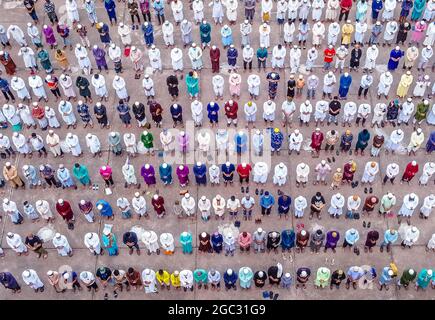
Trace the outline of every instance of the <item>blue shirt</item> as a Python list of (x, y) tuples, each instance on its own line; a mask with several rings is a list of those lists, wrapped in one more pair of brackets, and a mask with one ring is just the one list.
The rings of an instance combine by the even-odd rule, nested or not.
[(281, 213), (288, 211), (289, 208), (291, 204), (291, 199), (288, 195), (286, 200), (285, 201), (283, 196), (280, 196), (278, 199), (278, 212)]
[(387, 243), (387, 244), (396, 242), (398, 238), (398, 234), (397, 230), (394, 234), (391, 234), (390, 230), (386, 230), (384, 234), (384, 242)]
[(260, 205), (265, 208), (268, 208), (275, 204), (275, 200), (273, 196), (269, 194), (268, 196), (265, 195), (261, 196), (260, 201)]
[(6, 92), (10, 90), (9, 88), (9, 84), (7, 80), (3, 78), (0, 78), (0, 90), (4, 92)]

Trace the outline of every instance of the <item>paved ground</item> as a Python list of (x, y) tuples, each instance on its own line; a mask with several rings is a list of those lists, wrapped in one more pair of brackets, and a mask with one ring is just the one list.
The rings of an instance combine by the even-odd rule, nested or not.
[[(93, 224), (87, 223), (83, 217), (79, 217), (74, 231), (70, 231), (59, 218), (52, 227), (66, 236), (74, 249), (74, 256), (70, 258), (59, 258), (49, 242), (45, 246), (50, 249), (47, 261), (39, 260), (32, 254), (26, 257), (16, 257), (6, 244), (5, 234), (10, 231), (18, 233), (24, 237), (30, 231), (35, 232), (44, 226), (43, 222), (33, 224), (28, 221), (19, 226), (13, 225), (7, 217), (2, 220), (1, 235), (1, 245), (6, 255), (0, 262), (0, 270), (10, 270), (22, 284), (21, 273), (24, 268), (32, 267), (46, 284), (46, 271), (68, 265), (77, 271), (88, 270), (93, 272), (98, 266), (103, 265), (125, 269), (131, 266), (142, 270), (147, 267), (155, 269), (164, 268), (169, 270), (200, 267), (207, 268), (213, 267), (223, 272), (228, 266), (237, 269), (248, 264), (253, 270), (266, 269), (271, 265), (281, 261), (285, 271), (290, 271), (294, 275), (298, 267), (309, 266), (314, 274), (319, 266), (326, 266), (334, 270), (338, 267), (345, 269), (352, 265), (374, 265), (378, 271), (393, 261), (398, 265), (400, 273), (405, 267), (411, 266), (418, 270), (424, 267), (434, 267), (435, 259), (433, 253), (427, 253), (424, 247), (434, 231), (433, 217), (424, 221), (415, 216), (411, 222), (420, 229), (420, 238), (417, 245), (410, 250), (404, 250), (396, 245), (390, 254), (380, 253), (377, 248), (370, 255), (362, 252), (360, 256), (339, 249), (336, 254), (278, 254), (246, 255), (238, 253), (233, 257), (194, 254), (190, 256), (182, 255), (178, 242), (175, 256), (129, 256), (125, 246), (120, 244), (121, 250), (119, 257), (92, 257), (82, 243), (84, 234), (90, 231), (101, 233), (105, 221), (99, 220)], [(60, 196), (74, 204), (83, 198), (94, 200), (105, 198), (115, 207), (117, 196), (125, 196), (131, 200), (135, 191), (124, 189), (122, 173), (117, 169), (114, 174), (115, 186), (113, 195), (105, 197), (102, 182), (96, 170), (105, 162), (118, 169), (125, 161), (125, 155), (117, 158), (105, 151), (101, 159), (93, 159), (85, 148), (84, 137), (88, 131), (80, 126), (75, 130), (87, 155), (79, 160), (88, 165), (94, 181), (100, 183), (100, 191), (46, 190), (28, 191), (6, 189), (3, 195), (20, 203), (25, 199), (33, 203), (38, 199), (44, 198), (53, 204)], [(434, 299), (433, 291), (422, 292), (390, 290), (381, 292), (376, 289), (348, 291), (315, 290), (311, 280), (306, 290), (280, 290), (280, 299)], [(170, 231), (177, 239), (181, 231), (190, 231), (194, 236), (203, 231), (214, 232), (220, 223), (213, 220), (205, 223), (199, 217), (194, 220), (177, 220), (172, 214), (159, 221), (153, 212), (149, 221), (123, 220), (117, 215), (114, 222), (114, 231), (119, 237), (132, 226), (136, 225), (155, 230), (158, 234)], [(306, 189), (297, 189), (295, 185), (295, 169), (298, 162), (305, 161), (310, 165), (313, 173), (314, 166), (327, 155), (322, 153), (319, 159), (312, 159), (306, 151), (289, 159), (284, 149), (280, 156), (272, 156), (272, 168), (281, 161), (287, 164), (290, 176), (283, 190), (294, 198), (298, 195), (304, 195), (309, 201), (316, 190), (320, 190), (328, 202), (333, 193), (327, 186), (311, 187), (314, 176), (310, 174), (310, 183)], [(348, 228), (353, 227), (359, 230), (362, 244), (369, 229), (362, 228), (362, 220), (331, 220), (324, 214), (325, 219), (309, 221), (307, 216), (299, 220), (292, 218), (286, 221), (282, 221), (275, 214), (263, 219), (262, 228), (267, 231), (293, 227), (302, 222), (310, 231), (318, 223), (326, 229), (337, 228), (343, 235)], [(151, 296), (140, 293), (121, 293), (119, 299), (261, 299), (261, 290), (254, 289), (240, 294), (240, 290), (232, 292), (195, 291), (186, 294), (172, 290)], [(168, 49), (164, 49), (160, 26), (155, 26), (156, 44), (161, 48), (164, 67), (164, 73), (152, 76), (156, 85), (157, 99), (164, 108), (164, 127), (171, 127), (172, 123), (168, 109), (170, 102), (165, 85), (158, 86), (172, 72)], [(5, 299), (102, 299), (104, 292), (59, 295), (49, 287), (44, 294), (34, 294), (30, 288), (24, 287), (21, 295), (12, 295), (4, 290), (0, 290), (0, 298)], [(421, 200), (431, 192), (432, 187), (418, 187), (415, 180), (410, 185), (382, 186), (378, 178), (373, 187), (375, 195), (381, 196), (388, 191), (395, 192), (400, 206), (403, 195), (411, 191), (417, 192)], [(15, 22), (24, 29), (29, 18), (18, 2), (3, 1), (1, 23), (6, 26)], [(226, 198), (233, 194), (241, 198), (240, 187), (236, 182), (234, 187), (225, 189), (210, 186), (198, 188), (193, 185), (188, 188), (197, 201), (203, 194), (211, 198), (218, 192)], [(388, 162), (395, 161), (403, 168), (410, 159), (416, 159), (421, 167), (430, 157), (420, 150), (414, 158), (402, 154), (387, 156), (382, 152), (379, 161), (383, 173)], [(204, 53), (205, 70), (201, 74), (201, 98), (204, 104), (213, 99), (209, 58), (207, 49)], [(130, 62), (126, 60), (123, 64), (127, 71), (123, 75), (128, 81), (128, 90), (133, 100), (145, 101), (140, 81), (135, 81)], [(382, 234), (387, 227), (398, 227), (397, 218), (380, 218), (375, 215), (369, 219), (373, 228)], [(115, 93), (111, 90), (108, 105), (114, 130), (126, 132), (117, 115)], [(177, 184), (164, 188), (158, 183), (158, 189), (169, 205), (178, 197), (179, 188)], [(184, 108), (184, 119), (190, 119), (190, 101), (185, 94), (185, 83), (181, 81), (179, 102)], [(380, 50), (377, 69), (374, 74), (376, 83), (381, 71), (385, 70), (389, 49), (385, 48)], [(157, 156), (140, 156), (132, 161), (137, 171), (143, 163), (150, 163), (157, 167), (161, 159)], [(281, 75), (276, 101), (279, 108), (285, 96), (285, 82), (289, 76), (288, 68)], [(356, 92), (362, 73), (353, 74), (353, 83), (348, 99), (358, 101)], [(258, 28), (260, 20), (258, 6), (252, 36), (253, 45), (256, 49), (259, 44)], [(55, 159), (49, 156), (48, 162), (55, 166), (62, 162), (70, 168), (75, 161), (70, 155), (62, 159)], [(371, 158), (367, 156), (354, 158), (358, 165), (356, 180), (361, 178), (364, 165)], [(261, 73), (262, 83), (262, 94), (257, 103), (259, 108), (258, 119), (263, 101), (267, 100), (265, 73)], [(364, 199), (363, 186), (353, 190), (349, 187), (343, 187), (339, 190), (347, 197), (356, 192)], [(248, 98), (246, 83), (247, 74), (241, 71), (243, 79), (242, 95), (238, 101), (242, 106)], [(18, 64), (20, 76), (27, 76), (21, 59), (16, 56), (17, 48), (15, 44), (12, 54)], [(352, 157), (348, 155), (340, 155), (332, 165), (333, 169), (340, 167)], [(98, 135), (107, 150), (107, 131), (95, 128), (91, 131)], [(141, 32), (136, 30), (132, 40), (146, 52)], [(129, 24), (130, 18), (124, 12), (122, 3), (117, 3), (118, 17)], [(102, 3), (98, 1), (98, 16), (102, 21), (109, 22)], [(213, 25), (212, 42), (221, 46), (219, 29)], [(241, 230), (254, 231), (258, 226), (251, 222), (242, 221)], [(272, 27), (272, 45), (278, 43), (278, 27), (274, 20)], [(271, 174), (264, 188), (276, 196), (278, 188), (271, 183)], [(236, 45), (241, 45), (238, 24), (232, 28)], [(372, 89), (366, 102), (373, 106), (378, 101)], [(300, 128), (305, 137), (309, 137), (315, 126), (312, 122), (309, 128)], [(401, 69), (395, 72), (392, 93), (396, 89), (401, 73)], [(323, 77), (320, 52), (315, 73)], [(18, 156), (14, 163), (20, 168), (29, 161)], [(98, 40), (98, 34), (92, 29), (90, 33), (91, 43)], [(404, 128), (407, 136), (403, 145), (407, 145), (412, 126)], [(85, 13), (82, 9), (79, 13), (84, 24), (89, 24)], [(106, 83), (111, 84), (114, 74), (113, 69), (106, 77)], [(63, 1), (55, 1), (59, 12), (64, 12)], [(38, 165), (46, 161), (35, 156), (31, 163)], [(181, 45), (180, 32), (176, 27), (176, 45)], [(427, 138), (431, 129), (425, 122), (423, 129)], [(56, 132), (62, 137), (66, 136), (67, 131), (64, 127)], [(195, 41), (199, 42), (198, 25), (193, 32)], [(71, 63), (77, 67), (73, 53), (68, 52)], [(184, 14), (189, 17), (193, 15), (186, 4)], [(39, 17), (43, 17), (41, 0), (38, 4)], [(186, 51), (184, 57), (185, 68), (190, 65)], [(134, 127), (130, 130), (139, 137), (141, 130)], [(160, 129), (153, 128), (152, 132), (157, 140)], [(206, 15), (211, 21), (211, 9), (206, 7)], [(245, 124), (239, 111), (240, 129)], [(167, 6), (167, 17), (173, 21), (171, 12)], [(296, 98), (297, 107), (306, 98)], [(390, 126), (383, 130), (387, 135), (393, 130)], [(243, 15), (242, 6), (239, 6), (239, 21)], [(146, 199), (150, 199), (155, 190), (151, 189)], [(230, 99), (226, 86), (224, 99)], [(263, 121), (257, 121), (257, 127), (263, 128)], [(113, 39), (120, 44), (119, 36), (113, 35)], [(354, 135), (361, 129), (353, 127)], [(306, 58), (306, 51), (303, 52), (302, 63)], [(222, 74), (227, 74), (224, 62)], [(330, 262), (332, 257), (336, 260), (333, 266)], [(220, 61), (225, 61), (224, 50)], [(74, 42), (79, 40), (74, 32)], [(55, 106), (52, 98), (48, 104)], [(285, 132), (290, 133), (292, 129), (286, 128)], [(43, 24), (49, 22), (44, 16)], [(251, 191), (256, 188), (251, 182)], [(258, 206), (254, 214), (259, 215)], [(286, 57), (286, 66), (290, 65)], [(415, 68), (412, 74), (417, 75)], [(148, 64), (147, 54), (145, 60)]]

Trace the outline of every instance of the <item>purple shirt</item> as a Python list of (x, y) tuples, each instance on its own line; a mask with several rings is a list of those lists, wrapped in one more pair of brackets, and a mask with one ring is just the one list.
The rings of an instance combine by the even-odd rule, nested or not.
[(152, 165), (150, 165), (148, 169), (145, 168), (145, 164), (141, 169), (141, 175), (144, 179), (144, 180), (147, 185), (151, 185), (156, 184), (155, 173), (155, 171)]

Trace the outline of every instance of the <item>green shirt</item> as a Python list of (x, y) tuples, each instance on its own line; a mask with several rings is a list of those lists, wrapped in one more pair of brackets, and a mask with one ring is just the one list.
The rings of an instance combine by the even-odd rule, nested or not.
[(259, 48), (257, 51), (256, 56), (257, 54), (257, 58), (267, 58), (268, 54), (267, 49), (265, 48)]
[(145, 136), (142, 132), (141, 136), (141, 140), (144, 145), (145, 148), (152, 148), (153, 146), (153, 138), (152, 134), (148, 132)]

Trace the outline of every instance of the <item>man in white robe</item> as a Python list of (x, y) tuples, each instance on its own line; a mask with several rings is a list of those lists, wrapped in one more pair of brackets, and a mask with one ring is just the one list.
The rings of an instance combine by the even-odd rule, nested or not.
[(121, 170), (125, 180), (126, 181), (124, 186), (127, 188), (131, 186), (132, 185), (138, 187), (136, 188), (140, 188), (140, 183), (138, 184), (135, 172), (134, 166), (130, 163), (129, 164), (128, 157), (125, 163), (122, 167)]
[(301, 196), (296, 197), (294, 201), (294, 207), (295, 211), (294, 213), (296, 218), (302, 218), (304, 214), (304, 210), (305, 210), (307, 206), (307, 202), (306, 198), (300, 195)]
[(190, 270), (185, 269), (185, 270), (180, 271), (179, 277), (181, 286), (185, 292), (188, 290), (194, 291), (193, 290), (193, 283), (194, 281), (193, 276), (193, 272)]
[(18, 56), (22, 56), (25, 67), (31, 70), (31, 71), (36, 70), (38, 70), (38, 67), (36, 63), (35, 54), (33, 50), (29, 47), (21, 47), (18, 52)]
[(160, 254), (160, 251), (158, 242), (158, 238), (157, 234), (153, 231), (152, 230), (148, 230), (144, 232), (142, 239), (148, 251), (148, 254), (155, 253), (158, 255)]
[(266, 23), (262, 23), (259, 28), (260, 42), (260, 47), (263, 47), (268, 48), (270, 45), (270, 37), (271, 27)]
[(395, 129), (397, 130), (393, 130), (390, 135), (389, 140), (386, 146), (386, 151), (387, 153), (390, 151), (394, 154), (397, 149), (401, 146), (401, 142), (403, 141), (404, 137), (404, 132), (400, 129)]
[(202, 56), (203, 54), (202, 49), (195, 44), (197, 43), (192, 43), (192, 45), (189, 49), (188, 51), (188, 55), (190, 59), (192, 65), (192, 69), (195, 70), (201, 70), (203, 66)]
[(405, 218), (409, 226), (411, 223), (411, 218), (413, 214), (415, 209), (417, 208), (419, 201), (419, 196), (414, 193), (409, 193), (404, 196), (403, 199), (402, 205), (400, 209), (397, 214), (398, 219), (398, 223), (401, 224), (403, 218)]
[(68, 147), (70, 151), (73, 156), (78, 157), (82, 155), (82, 152), (78, 136), (69, 132), (66, 137), (65, 142), (66, 146)]
[(78, 9), (78, 6), (75, 0), (66, 0), (65, 3), (66, 10), (69, 21), (72, 24), (74, 24), (80, 21)]
[(300, 60), (302, 52), (300, 48), (296, 45), (295, 45), (290, 49), (289, 53), (290, 61), (290, 69), (291, 67), (290, 73), (295, 73), (298, 71), (300, 64)]
[(121, 41), (124, 46), (130, 46), (132, 41), (131, 36), (131, 29), (129, 25), (125, 25), (125, 24), (121, 22), (118, 27), (118, 33), (121, 38)]
[(434, 207), (435, 209), (435, 196), (434, 194), (430, 194), (424, 198), (423, 204), (420, 208), (420, 217), (425, 218), (423, 219), (428, 219), (433, 209)]
[(182, 72), (183, 70), (183, 54), (182, 50), (176, 47), (172, 49), (170, 54), (172, 67), (174, 71), (175, 72), (179, 71)]
[(414, 154), (413, 155), (415, 156), (418, 149), (420, 149), (425, 140), (425, 136), (422, 129), (421, 128), (417, 128), (416, 130), (412, 132), (410, 139), (410, 141), (408, 147), (408, 155)]
[(429, 180), (434, 175), (435, 171), (435, 162), (426, 162), (423, 167), (422, 173), (419, 179), (419, 185), (426, 186)]
[(59, 234), (61, 233), (56, 233), (52, 241), (53, 245), (57, 250), (59, 255), (63, 257), (69, 256), (70, 258), (73, 254), (73, 251), (66, 237), (66, 236)]
[(216, 100), (220, 99), (219, 98), (223, 99), (224, 83), (224, 78), (220, 75), (215, 75), (212, 77), (212, 81), (213, 91), (214, 91)]
[(89, 133), (86, 136), (86, 144), (90, 151), (93, 155), (93, 157), (96, 157), (97, 155), (101, 157), (101, 145), (99, 139), (96, 135)]
[(237, 19), (237, 15), (238, 1), (236, 0), (226, 0), (222, 2), (225, 5), (226, 9), (226, 13), (227, 17), (230, 22), (230, 24), (235, 24), (235, 23)]
[(6, 237), (6, 241), (8, 245), (13, 251), (17, 253), (18, 256), (23, 255), (21, 254), (28, 255), (28, 250), (23, 241), (20, 235), (16, 233), (8, 232)]
[(314, 119), (316, 122), (316, 127), (318, 127), (320, 122), (321, 123), (323, 127), (329, 108), (328, 102), (324, 100), (318, 100), (315, 106)]
[(330, 45), (335, 46), (337, 42), (339, 33), (340, 33), (340, 25), (335, 21), (331, 23), (328, 28), (328, 39), (327, 44)]
[(210, 148), (211, 137), (208, 131), (203, 130), (197, 135), (198, 147), (199, 151), (203, 152), (207, 152), (211, 149)]
[[(422, 47), (420, 57), (417, 68), (417, 71), (422, 71), (424, 72), (426, 67), (428, 63), (431, 59), (433, 55), (433, 50), (431, 45), (434, 45), (432, 44), (427, 44), (423, 49)], [(430, 25), (433, 30), (434, 31), (432, 31), (434, 35), (431, 37), (435, 38), (435, 24), (433, 23), (430, 24)]]
[(296, 110), (296, 105), (292, 99), (286, 98), (288, 99), (284, 100), (281, 106), (282, 115), (283, 123), (283, 127), (289, 126), (287, 127), (291, 128), (292, 126), (293, 116)]
[(322, 0), (313, 0), (312, 5), (311, 3), (312, 9), (312, 18), (314, 21), (318, 21), (321, 20), (322, 12), (323, 14), (323, 9), (325, 6), (325, 2)]
[(60, 124), (57, 118), (56, 113), (54, 110), (55, 109), (48, 106), (45, 106), (45, 117), (47, 118), (48, 122), (48, 126), (52, 128), (60, 128)]
[(299, 155), (303, 140), (303, 136), (297, 128), (294, 132), (289, 135), (289, 155), (291, 155), (293, 151), (297, 151), (295, 152)]
[(405, 102), (403, 102), (401, 109), (399, 112), (398, 119), (398, 124), (400, 124), (404, 123), (408, 126), (409, 122), (411, 116), (414, 112), (415, 108), (413, 101), (412, 103), (412, 98), (408, 98)]
[(203, 221), (208, 221), (208, 220), (210, 216), (211, 205), (211, 201), (205, 196), (202, 196), (198, 202), (198, 209), (201, 214), (201, 219), (202, 217)]
[(27, 139), (23, 134), (16, 132), (14, 132), (12, 136), (12, 141), (17, 151), (25, 157), (26, 157), (28, 154), (30, 159), (32, 156), (32, 151), (30, 147)]
[(126, 86), (126, 82), (125, 82), (124, 78), (120, 77), (121, 76), (116, 75), (113, 80), (112, 85), (115, 90), (116, 93), (118, 98), (122, 100), (127, 101), (129, 100), (129, 97)]
[(183, 19), (183, 4), (181, 0), (173, 0), (170, 5), (173, 15), (175, 21), (178, 26)]
[(339, 193), (337, 193), (331, 197), (330, 208), (329, 206), (328, 212), (331, 216), (333, 218), (337, 218), (338, 220), (339, 216), (344, 212), (342, 210), (345, 204), (345, 199), (343, 195)]
[(27, 41), (26, 41), (24, 33), (20, 27), (14, 24), (11, 24), (8, 28), (6, 34), (9, 41), (12, 37), (15, 40), (20, 47), (24, 47), (27, 46)]
[(365, 166), (364, 171), (361, 182), (363, 184), (368, 183), (371, 185), (374, 181), (376, 177), (376, 176), (379, 172), (379, 165), (377, 162), (373, 161), (368, 161)]
[[(293, 41), (294, 34), (295, 30), (295, 24), (291, 21), (289, 21), (284, 24), (283, 33), (284, 31), (284, 41), (286, 45), (290, 45)], [(293, 0), (296, 1), (297, 3), (297, 0)]]
[(101, 74), (95, 74), (92, 76), (91, 83), (94, 86), (95, 94), (99, 97), (101, 102), (104, 98), (107, 102), (108, 97), (108, 93), (104, 76)]
[(327, 174), (331, 172), (331, 168), (329, 164), (326, 163), (326, 160), (321, 160), (321, 162), (316, 165), (315, 170), (316, 174), (317, 172), (316, 181), (312, 183), (315, 185), (318, 184), (320, 182), (322, 182), (322, 184), (327, 185), (326, 178)]
[(273, 48), (272, 55), (272, 68), (274, 69), (278, 68), (280, 69), (284, 68), (286, 52), (286, 48), (280, 44), (278, 44)]
[(26, 99), (30, 101), (31, 99), (31, 97), (29, 92), (23, 79), (19, 77), (15, 76), (11, 79), (10, 85), (13, 91), (14, 90), (15, 91), (19, 99), (21, 99), (23, 101)]
[(192, 3), (192, 11), (193, 9), (195, 23), (198, 24), (204, 19), (204, 4), (202, 0), (194, 0)]
[(273, 183), (279, 186), (283, 186), (286, 182), (288, 170), (287, 171), (287, 167), (284, 163), (280, 162), (282, 163), (277, 164), (274, 169)]
[(245, 120), (247, 121), (248, 125), (251, 124), (255, 123), (256, 119), (257, 106), (255, 102), (251, 101), (248, 101), (244, 106)]
[(156, 276), (155, 271), (152, 270), (148, 268), (146, 268), (142, 273), (142, 280), (144, 287), (145, 292), (146, 294), (153, 293), (157, 293), (157, 287)]
[(166, 46), (169, 47), (174, 45), (174, 28), (172, 23), (168, 20), (166, 20), (165, 23), (163, 23), (162, 27), (163, 39)]
[(387, 22), (385, 29), (383, 39), (384, 37), (384, 41), (383, 45), (387, 44), (387, 45), (391, 46), (392, 42), (393, 42), (397, 32), (398, 32), (399, 28), (399, 26), (397, 22), (393, 20), (394, 21), (391, 21)]
[(402, 239), (402, 244), (401, 242), (402, 247), (406, 247), (411, 248), (418, 240), (420, 233), (420, 232), (417, 227), (413, 226), (411, 228), (411, 226), (405, 229)]
[(366, 51), (366, 56), (364, 68), (365, 69), (371, 72), (373, 72), (373, 70), (376, 66), (376, 60), (379, 54), (379, 50), (377, 46), (374, 43), (373, 45), (369, 46)]
[(429, 75), (425, 75), (424, 77), (419, 77), (415, 84), (414, 90), (413, 91), (412, 96), (415, 97), (423, 98), (425, 95), (426, 89), (430, 87), (431, 84)]
[(35, 209), (48, 224), (50, 221), (54, 221), (53, 213), (52, 212), (49, 204), (48, 201), (44, 200), (38, 200), (37, 199)]
[(48, 98), (46, 92), (44, 88), (44, 83), (41, 77), (37, 75), (32, 75), (28, 77), (28, 83), (33, 92), (39, 102), (42, 98), (43, 99), (47, 102), (48, 102)]
[(240, 33), (242, 38), (241, 39), (241, 44), (242, 48), (245, 48), (246, 46), (251, 44), (250, 37), (251, 32), (252, 34), (252, 26), (249, 22), (249, 20), (244, 20), (244, 22), (240, 24)]
[(108, 54), (110, 59), (114, 62), (115, 66), (116, 66), (117, 63), (120, 67), (118, 68), (120, 69), (119, 71), (115, 69), (116, 72), (122, 72), (122, 63), (121, 61), (122, 57), (121, 48), (114, 43), (111, 43), (108, 50)]
[(162, 68), (162, 64), (161, 57), (160, 49), (156, 48), (156, 47), (153, 43), (150, 50), (148, 50), (148, 54), (150, 62), (151, 67), (153, 68), (153, 72), (156, 72), (158, 69), (161, 73), (163, 72)]
[(100, 240), (98, 234), (94, 232), (89, 232), (85, 234), (84, 239), (84, 243), (85, 245), (93, 255), (102, 255), (105, 253), (104, 252), (101, 247)]
[(92, 67), (91, 62), (88, 56), (88, 53), (85, 47), (84, 48), (81, 44), (77, 43), (74, 52), (76, 57), (78, 61), (79, 67), (82, 71), (83, 74), (87, 74), (88, 75), (92, 73)]
[(216, 165), (214, 164), (210, 166), (208, 170), (210, 183), (213, 185), (218, 185), (220, 182), (220, 168)]
[(68, 75), (62, 74), (59, 78), (59, 83), (62, 88), (63, 91), (65, 96), (67, 97), (68, 101), (72, 98), (73, 98), (75, 102), (77, 100), (75, 91), (74, 90), (73, 82), (72, 78)]
[(68, 129), (72, 126), (75, 130), (77, 121), (76, 119), (71, 102), (63, 100), (61, 100), (58, 106), (58, 110), (61, 115), (63, 120), (67, 125), (67, 129)]
[(168, 130), (162, 130), (162, 131), (160, 134), (160, 141), (165, 152), (173, 152), (175, 149), (175, 139), (171, 132)]
[(248, 91), (251, 96), (251, 98), (256, 99), (258, 98), (260, 91), (260, 85), (261, 81), (259, 76), (256, 74), (251, 74), (250, 76), (249, 74), (247, 81), (248, 87)]
[(195, 215), (196, 202), (194, 198), (188, 193), (187, 192), (181, 200), (181, 205), (184, 211), (187, 216), (192, 217)]
[(392, 72), (386, 71), (381, 74), (379, 78), (378, 88), (377, 95), (379, 100), (382, 94), (383, 95), (384, 95), (387, 100), (388, 98), (388, 94), (390, 90), (391, 86), (393, 82), (393, 77), (391, 73)]
[(184, 47), (184, 48), (190, 44), (191, 42), (192, 44), (192, 23), (186, 19), (184, 19), (181, 23), (180, 27), (182, 39)]
[(191, 110), (192, 118), (194, 122), (195, 127), (200, 127), (202, 126), (203, 114), (203, 103), (196, 99), (195, 100), (191, 102)]
[(125, 133), (123, 136), (123, 140), (126, 147), (126, 151), (130, 157), (135, 157), (137, 153), (137, 150), (136, 137), (134, 133)]
[(324, 76), (323, 81), (323, 98), (325, 98), (327, 94), (329, 98), (332, 99), (332, 93), (334, 89), (334, 86), (337, 81), (335, 76), (332, 71), (330, 71)]
[(212, 203), (212, 204), (214, 211), (216, 220), (220, 218), (223, 220), (226, 206), (226, 202), (225, 199), (218, 194), (213, 198)]
[(301, 104), (299, 109), (300, 113), (300, 124), (306, 124), (307, 128), (308, 127), (311, 115), (311, 114), (313, 110), (312, 106), (309, 100), (307, 100)]
[(31, 288), (35, 290), (35, 292), (43, 292), (44, 290), (44, 284), (43, 284), (35, 270), (31, 269), (25, 269), (22, 274), (22, 278), (25, 284), (29, 286)]
[(144, 197), (138, 192), (135, 192), (134, 196), (132, 199), (132, 206), (134, 210), (138, 215), (139, 219), (142, 217), (144, 217), (148, 218), (147, 207), (146, 201)]
[(306, 164), (302, 162), (303, 163), (299, 163), (296, 167), (296, 186), (298, 187), (302, 184), (303, 188), (304, 186), (305, 188), (308, 181), (308, 177), (310, 172), (310, 168), (309, 165)]
[(267, 177), (269, 172), (269, 168), (267, 164), (265, 162), (259, 161), (260, 162), (256, 162), (253, 169), (253, 175), (254, 173), (253, 181), (258, 184), (261, 183), (261, 184), (265, 184), (267, 180)]
[[(322, 44), (323, 40), (325, 37), (325, 33), (326, 29), (324, 24), (320, 21), (319, 21), (313, 25), (312, 29), (313, 37), (313, 41), (312, 39), (313, 46), (318, 47)], [(323, 4), (323, 0), (321, 1)]]
[(368, 28), (368, 24), (364, 21), (360, 21), (362, 20), (358, 21), (357, 21), (355, 25), (355, 30), (354, 41), (359, 44), (363, 44), (365, 43), (364, 38), (366, 31), (367, 33)]
[(170, 233), (162, 233), (160, 236), (160, 240), (162, 250), (163, 248), (163, 253), (169, 255), (174, 253), (175, 248), (173, 235)]
[(147, 99), (154, 98), (155, 94), (154, 87), (154, 82), (151, 78), (149, 74), (145, 74), (142, 82), (142, 86), (144, 89), (145, 97), (146, 95)]
[(35, 130), (37, 126), (35, 121), (32, 116), (29, 106), (21, 103), (19, 103), (17, 107), (17, 110), (20, 117), (23, 122), (27, 127), (29, 130), (32, 126)]

